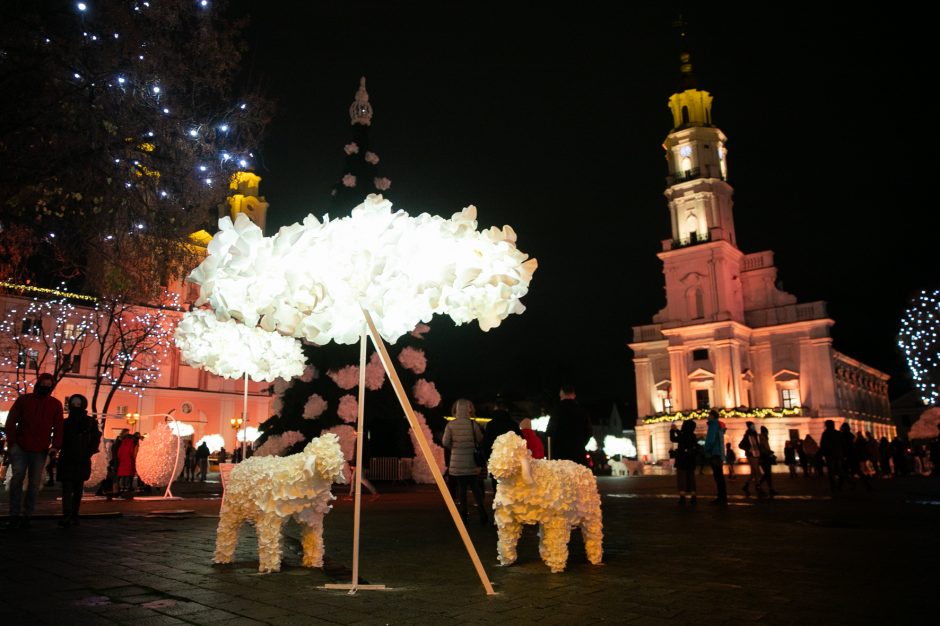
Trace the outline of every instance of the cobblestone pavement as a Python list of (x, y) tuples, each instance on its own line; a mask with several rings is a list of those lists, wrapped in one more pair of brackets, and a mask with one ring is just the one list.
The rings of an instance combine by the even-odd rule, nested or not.
[[(518, 563), (508, 568), (496, 565), (496, 528), (481, 526), (472, 514), (468, 529), (498, 594), (487, 597), (435, 487), (379, 483), (380, 497), (363, 496), (360, 571), (363, 582), (385, 584), (385, 591), (361, 590), (356, 594), (324, 589), (324, 584), (351, 582), (352, 503), (340, 497), (325, 521), (326, 566), (322, 569), (301, 568), (297, 527), (287, 526), (283, 571), (260, 576), (253, 530), (245, 526), (233, 566), (211, 564), (219, 504), (217, 482), (175, 485), (179, 500), (85, 501), (80, 527), (59, 529), (54, 489), (44, 490), (31, 529), (0, 531), (0, 624), (317, 624), (546, 623), (718, 624), (745, 621), (775, 624), (902, 623), (934, 606), (936, 558), (940, 551), (940, 479), (916, 477), (876, 481), (871, 493), (858, 484), (830, 500), (825, 482), (776, 476), (779, 496), (772, 501), (743, 498), (739, 480), (730, 484), (731, 506), (710, 506), (711, 476), (698, 476), (702, 492), (698, 506), (679, 505), (670, 476), (600, 478), (604, 516), (604, 564), (595, 567), (586, 562), (579, 533), (573, 533), (567, 571), (552, 575), (539, 558), (535, 529), (527, 529), (520, 542)], [(7, 509), (6, 494), (0, 494), (0, 521)]]

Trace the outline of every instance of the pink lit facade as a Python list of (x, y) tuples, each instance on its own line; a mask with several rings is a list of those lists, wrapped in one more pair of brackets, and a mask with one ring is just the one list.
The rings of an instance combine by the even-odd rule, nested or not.
[(796, 297), (779, 289), (772, 251), (745, 254), (737, 246), (732, 210), (733, 189), (728, 183), (726, 136), (711, 123), (711, 96), (705, 91), (690, 88), (669, 98), (675, 124), (664, 143), (669, 173), (666, 192), (673, 236), (663, 242), (660, 256), (665, 277), (666, 306), (653, 317), (652, 324), (635, 326), (633, 343), (638, 412), (637, 445), (639, 458), (652, 462), (668, 459), (670, 423), (695, 411), (701, 418), (696, 431), (705, 436), (704, 408), (739, 409), (738, 415), (722, 417), (728, 428), (726, 439), (736, 451), (747, 420), (769, 427), (772, 447), (781, 459), (785, 440), (812, 434), (818, 443), (825, 419), (834, 419), (837, 427), (847, 420), (854, 432), (859, 429), (890, 438), (896, 433), (890, 415), (886, 374), (835, 351), (829, 331), (832, 324), (823, 301), (800, 303)]
[[(236, 447), (236, 432), (229, 420), (243, 414), (244, 380), (228, 380), (182, 363), (178, 349), (170, 344), (166, 357), (159, 364), (159, 376), (144, 388), (140, 396), (132, 392), (118, 390), (108, 409), (104, 431), (105, 438), (114, 438), (125, 426), (133, 432), (148, 433), (172, 411), (173, 418), (192, 426), (194, 443), (206, 435), (218, 434), (224, 438), (226, 449), (231, 453)], [(53, 395), (61, 400), (78, 392), (91, 400), (94, 390), (95, 363), (98, 356), (96, 343), (90, 341), (73, 353), (80, 357), (72, 371), (59, 382)], [(233, 181), (228, 210), (233, 216), (243, 211), (263, 228), (268, 204), (256, 195), (261, 178), (243, 171)], [(271, 383), (248, 381), (248, 427), (256, 427), (271, 416)], [(0, 292), (0, 320), (12, 309), (23, 312), (31, 298)], [(193, 303), (199, 293), (194, 285), (178, 283), (171, 288), (180, 295), (180, 302)], [(44, 333), (63, 331), (70, 322), (66, 320), (57, 321), (46, 317), (40, 321)], [(13, 399), (0, 402), (0, 421), (4, 422)], [(0, 337), (0, 350), (15, 350), (10, 337)], [(126, 413), (140, 414), (138, 422), (130, 426), (125, 418)], [(76, 318), (91, 310), (76, 302)], [(51, 356), (40, 364), (40, 371), (51, 370)], [(102, 409), (107, 387), (103, 386), (99, 396), (98, 410)], [(183, 313), (170, 312), (173, 328)], [(5, 371), (0, 367), (0, 375), (14, 375), (15, 370)], [(33, 383), (36, 374), (28, 374), (27, 381)], [(209, 238), (208, 233), (200, 233), (204, 242)], [(16, 332), (22, 329), (18, 324)]]

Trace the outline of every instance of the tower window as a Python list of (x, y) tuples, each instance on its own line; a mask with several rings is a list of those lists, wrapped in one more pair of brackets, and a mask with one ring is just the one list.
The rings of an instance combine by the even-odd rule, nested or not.
[(682, 117), (682, 123), (684, 124), (688, 124), (690, 120), (688, 108), (687, 106), (683, 106), (681, 111)]
[(708, 360), (708, 349), (697, 349), (692, 351), (692, 357), (694, 361), (701, 361)]

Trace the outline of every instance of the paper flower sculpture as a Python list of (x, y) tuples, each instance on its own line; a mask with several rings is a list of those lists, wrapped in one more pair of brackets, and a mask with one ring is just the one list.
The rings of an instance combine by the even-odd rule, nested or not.
[(343, 454), (346, 461), (343, 470), (343, 475), (347, 484), (352, 480), (352, 472), (348, 462), (354, 459), (356, 451), (356, 446), (357, 434), (355, 429), (351, 426), (343, 424), (325, 430), (324, 433), (331, 433), (337, 436)]
[[(423, 484), (434, 484), (434, 478), (427, 461), (421, 449), (416, 435), (413, 429), (409, 429), (409, 433), (416, 455), (413, 460), (412, 467), (412, 478), (416, 483)], [(427, 424), (424, 415), (416, 411), (415, 415), (427, 441), (434, 457), (434, 461), (437, 465), (442, 474), (445, 468), (444, 455), (444, 449), (440, 446), (434, 443), (430, 427)]]
[(303, 411), (303, 419), (316, 419), (327, 409), (328, 405), (327, 401), (318, 394), (312, 394), (305, 404)]
[(137, 473), (144, 483), (153, 487), (164, 486), (170, 482), (173, 477), (174, 464), (179, 460), (178, 468), (181, 469), (184, 455), (180, 449), (181, 441), (171, 430), (168, 424), (160, 423), (141, 441), (136, 461)]
[(110, 453), (112, 442), (102, 439), (99, 446), (99, 450), (91, 459), (92, 465), (90, 478), (85, 482), (89, 485), (96, 485), (102, 482), (107, 476)]
[(175, 332), (175, 342), (181, 351), (183, 359), (192, 366), (203, 368), (214, 374), (227, 378), (240, 378), (246, 374), (254, 380), (271, 382), (277, 378), (287, 379), (304, 374), (305, 360), (300, 341), (237, 323), (232, 320), (220, 321), (210, 311), (197, 310), (185, 313)]
[(516, 547), (524, 524), (540, 524), (540, 556), (553, 573), (562, 572), (566, 566), (571, 528), (580, 526), (588, 559), (593, 565), (602, 561), (602, 518), (600, 500), (595, 479), (589, 468), (567, 460), (533, 460), (524, 439), (510, 432), (496, 437), (488, 464), (488, 471), (497, 479), (497, 489), (493, 504), (498, 533), (498, 557), (502, 565), (509, 565), (515, 562), (517, 555)]
[(243, 213), (233, 222), (228, 216), (219, 220), (219, 231), (208, 245), (208, 256), (187, 278), (201, 287), (197, 307), (208, 303), (220, 321), (236, 320), (251, 328), (258, 327), (321, 345), (334, 341), (345, 345), (358, 342), (362, 328), (361, 307), (373, 313), (379, 334), (390, 344), (436, 314), (448, 314), (458, 325), (476, 320), (484, 332), (499, 325), (509, 314), (524, 312), (522, 301), (538, 263), (516, 248), (516, 235), (509, 226), (477, 231), (476, 210), (472, 205), (446, 219), (424, 213), (414, 218), (402, 211), (392, 212), (391, 203), (373, 193), (346, 218), (319, 221), (313, 214), (267, 238)]
[(404, 347), (398, 355), (398, 362), (404, 367), (417, 374), (423, 374), (427, 366), (425, 351), (409, 347)]
[(216, 563), (229, 563), (233, 561), (240, 527), (247, 521), (254, 523), (258, 537), (259, 571), (263, 573), (279, 571), (281, 564), (282, 542), (281, 530), (285, 519), (293, 517), (302, 527), (303, 562), (304, 567), (322, 567), (324, 550), (323, 537), (323, 518), (332, 508), (331, 502), (336, 499), (331, 492), (333, 482), (344, 483), (343, 470), (345, 460), (336, 435), (327, 433), (311, 441), (302, 452), (286, 457), (252, 457), (236, 465), (232, 470), (226, 484), (217, 533), (217, 541), (214, 559)]
[(269, 456), (278, 456), (294, 445), (305, 440), (305, 438), (299, 431), (287, 431), (280, 435), (275, 435), (269, 438), (255, 451), (254, 456), (258, 457)]

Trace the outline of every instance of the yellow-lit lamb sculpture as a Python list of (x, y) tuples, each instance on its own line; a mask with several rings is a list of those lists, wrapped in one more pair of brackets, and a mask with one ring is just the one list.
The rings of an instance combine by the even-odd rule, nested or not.
[(500, 563), (505, 566), (514, 563), (517, 558), (517, 545), (524, 524), (540, 524), (540, 555), (553, 573), (562, 572), (566, 566), (571, 528), (581, 527), (588, 561), (595, 565), (602, 561), (602, 515), (596, 481), (589, 468), (567, 460), (532, 460), (524, 439), (512, 433), (505, 433), (495, 440), (487, 469), (499, 481), (493, 504), (494, 516), (498, 529), (498, 554)]
[(323, 516), (332, 509), (331, 503), (335, 498), (330, 491), (332, 483), (346, 483), (343, 475), (344, 457), (336, 434), (326, 433), (312, 440), (301, 453), (283, 457), (252, 457), (236, 465), (227, 480), (217, 533), (217, 541), (214, 560), (217, 564), (233, 562), (240, 526), (247, 521), (255, 525), (258, 539), (259, 571), (264, 573), (280, 571), (282, 548), (282, 524), (291, 515), (302, 527), (303, 563), (304, 567), (322, 567), (324, 550), (323, 537)]

